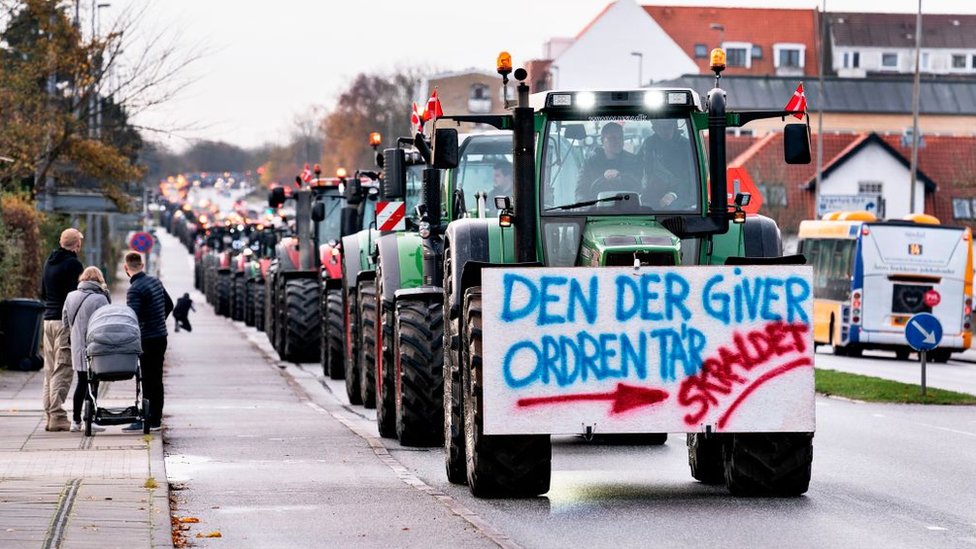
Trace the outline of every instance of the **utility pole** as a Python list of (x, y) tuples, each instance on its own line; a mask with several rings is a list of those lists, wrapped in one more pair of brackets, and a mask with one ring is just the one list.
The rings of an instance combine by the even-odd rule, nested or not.
[(823, 118), (825, 103), (824, 83), (826, 40), (826, 14), (827, 0), (823, 0), (823, 4), (818, 23), (819, 27), (818, 52), (819, 56), (818, 71), (818, 103), (817, 107), (818, 115), (817, 147), (816, 156), (816, 181), (814, 193), (814, 219), (820, 219), (820, 203), (822, 180), (823, 156)]
[(918, 0), (918, 8), (916, 20), (915, 51), (915, 68), (913, 86), (913, 125), (912, 140), (910, 186), (910, 205), (909, 212), (912, 214), (916, 213), (916, 189), (918, 165), (919, 130), (920, 73), (920, 51), (922, 28), (922, 0)]

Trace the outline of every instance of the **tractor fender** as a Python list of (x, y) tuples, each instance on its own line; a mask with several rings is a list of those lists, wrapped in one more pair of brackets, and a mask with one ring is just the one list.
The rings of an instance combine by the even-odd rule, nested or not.
[(325, 291), (336, 290), (343, 288), (342, 280), (338, 278), (326, 278), (322, 280)]
[(343, 253), (342, 256), (342, 279), (343, 287), (348, 291), (355, 287), (358, 282), (358, 275), (362, 271), (359, 259), (361, 253), (359, 240), (356, 234), (344, 236), (341, 240)]
[(277, 273), (280, 278), (280, 280), (285, 281), (301, 279), (312, 279), (317, 281), (320, 280), (320, 275), (318, 271), (312, 270), (282, 270)]
[(329, 243), (320, 245), (319, 249), (320, 259), (320, 264), (322, 269), (328, 277), (337, 278), (341, 278), (342, 267), (341, 263), (342, 259), (342, 249), (340, 245), (335, 245)]
[[(480, 269), (490, 261), (489, 233), (489, 223), (498, 221), (485, 219), (465, 218), (449, 223), (445, 236), (445, 250), (449, 250), (452, 263), (451, 273), (445, 270), (444, 277), (453, 277), (451, 282), (452, 294), (446, 303), (460, 304), (465, 287), (480, 284)], [(463, 274), (469, 262), (479, 265), (471, 271), (477, 273), (477, 283), (466, 285)], [(459, 311), (451, 311), (452, 315)]]
[(745, 257), (777, 257), (783, 255), (783, 248), (780, 230), (774, 220), (762, 215), (753, 215), (747, 217), (742, 229), (743, 233), (744, 253)]
[(436, 286), (423, 286), (418, 288), (402, 289), (397, 290), (394, 294), (397, 301), (404, 300), (433, 301), (439, 302), (443, 299), (444, 289)]
[(416, 288), (422, 285), (422, 265), (423, 241), (417, 233), (390, 233), (379, 237), (377, 241), (379, 256), (377, 265), (381, 266), (383, 295), (381, 297), (383, 301), (392, 304), (395, 299), (395, 292), (402, 288)]

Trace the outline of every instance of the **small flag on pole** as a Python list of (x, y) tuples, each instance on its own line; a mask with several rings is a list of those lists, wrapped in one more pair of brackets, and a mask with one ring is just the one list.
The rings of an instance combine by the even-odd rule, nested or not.
[(444, 115), (438, 95), (436, 87), (428, 101), (425, 116), (425, 120), (441, 118)]
[(412, 104), (411, 120), (411, 124), (413, 128), (416, 133), (422, 133), (423, 131), (424, 120), (418, 109), (416, 102)]
[(793, 95), (786, 105), (784, 110), (791, 112), (795, 118), (802, 119), (807, 109), (807, 103), (803, 88), (803, 84), (801, 82), (797, 87)]
[(303, 182), (308, 183), (312, 180), (312, 172), (308, 163), (304, 163), (304, 168), (300, 176)]

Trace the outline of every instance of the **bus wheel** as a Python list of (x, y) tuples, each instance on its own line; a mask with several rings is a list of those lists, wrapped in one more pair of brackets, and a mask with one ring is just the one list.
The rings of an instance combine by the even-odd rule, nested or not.
[(937, 363), (946, 363), (950, 360), (951, 352), (943, 349), (935, 349), (928, 352), (928, 356), (931, 361)]
[(896, 359), (900, 361), (905, 361), (909, 359), (910, 353), (909, 349), (899, 349), (895, 351)]
[(854, 345), (850, 345), (846, 347), (846, 355), (852, 357), (856, 358), (860, 358), (863, 354), (863, 350), (861, 347)]

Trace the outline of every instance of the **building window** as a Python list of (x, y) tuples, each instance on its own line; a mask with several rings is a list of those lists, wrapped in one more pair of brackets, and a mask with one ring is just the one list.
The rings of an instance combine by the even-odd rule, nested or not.
[(854, 68), (859, 68), (859, 52), (852, 52), (852, 63), (851, 67)]
[(790, 49), (779, 50), (778, 62), (780, 67), (800, 67), (800, 50)]
[(882, 194), (883, 190), (883, 182), (875, 181), (860, 181), (858, 184), (858, 194), (863, 195), (873, 195), (877, 196)]
[(952, 201), (953, 211), (953, 215), (955, 219), (973, 219), (971, 200), (966, 198), (954, 198)]
[(805, 45), (801, 44), (782, 43), (773, 45), (775, 65), (778, 68), (802, 68), (804, 64)]
[(708, 53), (706, 44), (697, 43), (694, 47), (694, 54), (696, 58), (708, 58)]
[(757, 189), (763, 197), (763, 204), (773, 206), (783, 207), (787, 206), (787, 194), (786, 189), (783, 185), (772, 183), (767, 184), (757, 184)]
[(930, 60), (930, 56), (929, 52), (922, 52), (921, 61), (921, 69), (929, 70)]
[(751, 55), (752, 59), (763, 59), (762, 45), (753, 45), (751, 51)]
[(490, 87), (484, 84), (476, 83), (470, 86), (469, 94), (468, 107), (469, 112), (481, 114), (491, 112), (491, 106)]
[(887, 68), (897, 68), (898, 64), (898, 53), (882, 53), (881, 66)]
[(727, 66), (732, 67), (738, 67), (751, 68), (751, 58), (750, 54), (752, 49), (752, 43), (744, 42), (724, 42), (721, 46), (725, 49), (727, 56)]
[(951, 58), (951, 65), (953, 69), (963, 69), (967, 68), (966, 62), (967, 60), (965, 55), (961, 54), (953, 54)]

